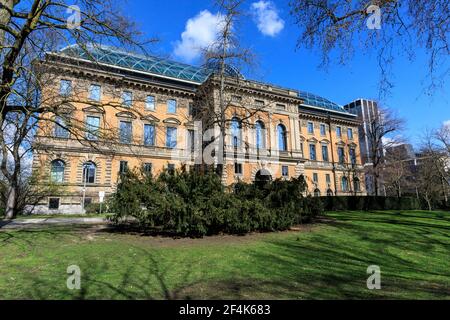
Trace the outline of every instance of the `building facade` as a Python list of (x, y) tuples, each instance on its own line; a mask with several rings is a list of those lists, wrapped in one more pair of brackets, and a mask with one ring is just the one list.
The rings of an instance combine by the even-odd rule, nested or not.
[[(48, 105), (49, 112), (43, 115), (36, 138), (33, 168), (59, 186), (57, 193), (50, 195), (35, 208), (36, 213), (81, 213), (87, 204), (98, 202), (103, 194), (107, 196), (113, 193), (122, 173), (135, 167), (156, 175), (165, 169), (174, 170), (183, 167), (192, 169), (203, 160), (205, 151), (201, 142), (210, 138), (204, 136), (207, 129), (215, 134), (221, 130), (216, 123), (210, 121), (220, 106), (219, 92), (220, 84), (213, 71), (155, 57), (137, 55), (106, 47), (97, 46), (88, 49), (72, 46), (55, 53), (49, 53), (41, 65), (51, 80), (42, 91), (42, 103)], [(264, 176), (270, 179), (288, 179), (304, 175), (308, 184), (308, 192), (314, 196), (365, 194), (363, 183), (364, 179), (358, 130), (360, 124), (357, 116), (326, 99), (300, 91), (244, 79), (230, 69), (226, 86), (226, 126), (224, 168), (222, 177), (224, 184), (231, 185), (238, 181), (253, 182)]]

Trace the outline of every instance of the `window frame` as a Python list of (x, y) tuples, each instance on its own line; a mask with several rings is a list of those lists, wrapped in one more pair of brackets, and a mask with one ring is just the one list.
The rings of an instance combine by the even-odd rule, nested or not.
[[(121, 96), (121, 103), (123, 107), (130, 108), (133, 106), (133, 92), (129, 90), (123, 90)], [(128, 100), (124, 99), (126, 98), (125, 95), (128, 94), (130, 99)]]
[[(156, 97), (153, 95), (147, 95), (146, 97), (145, 106), (145, 110), (148, 111), (152, 111), (152, 112), (156, 111)], [(151, 108), (149, 107), (149, 103), (150, 101), (149, 100), (150, 96), (153, 100), (153, 107)]]
[[(145, 147), (154, 147), (156, 144), (156, 127), (154, 123), (145, 123), (143, 127), (144, 130), (143, 135), (144, 140), (143, 142)], [(147, 143), (147, 132), (146, 128), (152, 127), (153, 129), (153, 134), (151, 138), (151, 143)]]
[[(309, 157), (311, 161), (317, 161), (317, 151), (316, 144), (312, 143), (311, 143), (309, 145)], [(312, 151), (314, 150), (314, 153)], [(312, 155), (314, 154), (314, 157)]]
[[(100, 102), (102, 98), (102, 86), (98, 84), (94, 83), (92, 83), (91, 85), (90, 83), (89, 94), (89, 100), (97, 102)], [(98, 99), (94, 99), (92, 96), (92, 88), (95, 88), (93, 87), (98, 87)]]
[[(82, 169), (83, 167), (82, 174), (82, 183), (85, 184), (95, 184), (96, 182), (97, 170), (97, 166), (94, 162), (90, 161), (86, 161), (88, 162), (83, 163)], [(93, 175), (91, 175), (92, 171), (93, 169)], [(92, 178), (92, 183), (91, 180), (91, 176)]]
[[(119, 120), (119, 142), (122, 144), (132, 144), (133, 140), (133, 122), (130, 120)], [(123, 138), (127, 136), (124, 135), (124, 133), (122, 130), (122, 124), (129, 124), (129, 130), (126, 132), (130, 134), (129, 135), (128, 140), (124, 140)]]
[[(68, 97), (72, 94), (73, 88), (73, 84), (72, 80), (64, 79), (60, 79), (60, 83), (59, 94), (61, 97)], [(63, 89), (63, 83), (69, 84), (67, 85), (69, 86), (65, 89), (69, 91), (68, 92), (64, 92)]]
[[(61, 199), (59, 198), (54, 197), (50, 197), (48, 200), (48, 210), (52, 211), (59, 210), (61, 205)], [(56, 201), (55, 200), (57, 201), (57, 205), (56, 207), (52, 207), (52, 201)]]
[(308, 121), (307, 126), (307, 133), (311, 135), (314, 135), (315, 129), (314, 122)]
[[(92, 115), (86, 115), (86, 126), (85, 131), (86, 129), (86, 134), (85, 136), (87, 140), (92, 141), (98, 141), (99, 139), (99, 134), (101, 126), (101, 118), (100, 116)], [(91, 126), (93, 127), (89, 127), (92, 125), (89, 123), (89, 119), (98, 119), (98, 125), (95, 131), (93, 130), (90, 129), (95, 127)]]
[[(51, 162), (51, 166), (50, 173), (51, 181), (55, 183), (64, 183), (64, 176), (66, 167), (66, 163), (62, 160), (60, 159), (56, 159)], [(56, 167), (55, 164), (58, 163), (62, 164), (62, 166)], [(54, 168), (57, 168), (61, 171), (55, 172)], [(58, 174), (58, 178), (60, 179), (55, 179), (56, 174)]]
[[(176, 99), (167, 99), (166, 103), (167, 113), (172, 114), (176, 114), (178, 109), (178, 103)], [(174, 109), (175, 107), (174, 111), (171, 111), (170, 107), (170, 103), (173, 102), (174, 102)]]
[[(178, 127), (168, 126), (166, 128), (166, 145), (165, 143), (166, 148), (171, 149), (175, 149), (177, 148), (178, 140)], [(173, 132), (175, 133), (173, 136), (173, 133), (170, 135), (169, 136), (169, 131)], [(174, 137), (174, 141), (172, 141), (172, 137)]]

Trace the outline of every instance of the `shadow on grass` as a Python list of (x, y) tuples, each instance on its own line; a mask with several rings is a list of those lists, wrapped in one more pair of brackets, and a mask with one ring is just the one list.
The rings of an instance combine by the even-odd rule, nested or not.
[[(58, 275), (48, 272), (36, 274), (31, 271), (20, 273), (27, 284), (20, 298), (35, 299), (203, 299), (450, 299), (450, 277), (448, 257), (450, 250), (450, 240), (447, 233), (448, 225), (437, 218), (435, 222), (430, 222), (433, 218), (383, 216), (383, 214), (363, 215), (342, 213), (322, 232), (298, 233), (298, 240), (293, 236), (264, 238), (258, 246), (240, 247), (237, 253), (246, 259), (234, 259), (230, 253), (222, 258), (228, 260), (226, 267), (214, 276), (209, 269), (189, 258), (185, 260), (172, 256), (167, 258), (164, 250), (154, 250), (143, 245), (126, 247), (116, 251), (110, 248), (96, 256), (96, 246), (89, 255), (81, 253), (67, 257), (54, 257), (56, 266), (51, 270)], [(18, 231), (9, 233), (0, 233), (0, 243), (10, 244), (15, 243), (33, 249), (38, 238), (44, 237), (55, 243), (77, 238), (72, 229), (56, 229)], [(382, 290), (371, 291), (366, 288), (367, 268), (371, 265), (380, 265), (382, 272)], [(81, 291), (69, 291), (66, 286), (68, 264), (79, 265), (82, 271)], [(100, 233), (123, 233), (130, 234), (131, 230), (99, 229)], [(207, 255), (203, 259), (213, 259)], [(136, 231), (139, 236), (144, 235)]]

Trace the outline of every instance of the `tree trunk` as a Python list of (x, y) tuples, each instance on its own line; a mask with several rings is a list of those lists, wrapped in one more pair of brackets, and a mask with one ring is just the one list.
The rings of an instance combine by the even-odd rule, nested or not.
[(375, 196), (378, 197), (379, 195), (378, 180), (378, 178), (376, 174), (374, 174), (374, 180), (373, 184), (374, 182), (374, 186)]
[(5, 214), (5, 219), (8, 220), (14, 219), (16, 215), (16, 209), (18, 193), (17, 191), (17, 187), (13, 185), (11, 185), (8, 189), (7, 199), (6, 203)]

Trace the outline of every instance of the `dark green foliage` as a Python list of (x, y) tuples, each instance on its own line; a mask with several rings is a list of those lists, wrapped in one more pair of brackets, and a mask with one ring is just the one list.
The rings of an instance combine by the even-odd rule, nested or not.
[(139, 172), (129, 172), (122, 177), (117, 189), (110, 202), (109, 207), (114, 214), (112, 220), (117, 223), (128, 217), (135, 217), (140, 225), (147, 230), (155, 229), (165, 232), (194, 237), (221, 233), (236, 234), (243, 234), (256, 231), (266, 231), (285, 230), (296, 224), (309, 220), (323, 211), (321, 202), (311, 198), (305, 198), (301, 195), (305, 189), (305, 183), (303, 179), (294, 179), (290, 181), (284, 181), (278, 180), (259, 188), (253, 185), (238, 183), (233, 188), (234, 192), (227, 192), (221, 183), (220, 178), (212, 172), (188, 172), (182, 170), (172, 174), (168, 172), (164, 172), (156, 178), (146, 176)]
[(350, 196), (349, 196), (342, 196), (338, 197), (324, 197), (320, 198), (326, 211), (344, 211), (353, 210), (351, 211), (360, 210), (368, 211), (375, 210), (416, 210), (421, 208), (420, 202), (415, 198), (402, 197), (404, 198), (393, 197)]

